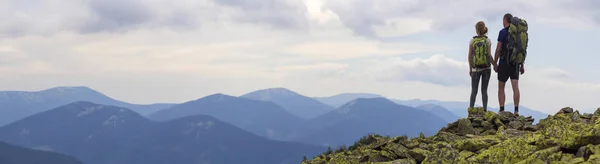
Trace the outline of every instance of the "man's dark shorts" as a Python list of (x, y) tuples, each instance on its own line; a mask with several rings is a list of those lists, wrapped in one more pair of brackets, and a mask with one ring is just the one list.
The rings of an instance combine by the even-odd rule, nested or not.
[(519, 78), (520, 69), (519, 67), (515, 65), (505, 64), (499, 64), (498, 69), (498, 74), (497, 76), (499, 81), (502, 82), (506, 83), (509, 78), (512, 80), (518, 80)]

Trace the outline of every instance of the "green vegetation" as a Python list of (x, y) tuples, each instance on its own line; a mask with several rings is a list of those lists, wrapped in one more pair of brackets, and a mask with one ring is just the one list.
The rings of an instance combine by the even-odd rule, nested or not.
[(317, 156), (310, 160), (303, 161), (302, 164), (372, 163), (387, 164), (446, 163), (468, 164), (483, 163), (513, 163), (518, 164), (541, 163), (600, 163), (600, 108), (592, 114), (582, 114), (568, 107), (562, 109), (554, 115), (550, 115), (535, 125), (531, 124), (535, 121), (531, 117), (517, 116), (509, 112), (494, 113), (490, 111), (484, 112), (482, 108), (468, 108), (469, 116), (458, 120), (439, 130), (435, 136), (421, 136), (409, 139), (405, 136), (388, 137), (372, 134), (363, 137), (348, 149), (344, 151), (340, 150)]

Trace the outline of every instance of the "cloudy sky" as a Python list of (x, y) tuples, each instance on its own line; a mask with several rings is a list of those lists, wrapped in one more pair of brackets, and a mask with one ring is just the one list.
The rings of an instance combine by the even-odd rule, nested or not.
[[(481, 0), (476, 1), (466, 0), (447, 1), (429, 0), (152, 0), (0, 0), (0, 90), (20, 90), (35, 91), (57, 86), (88, 86), (114, 98), (134, 103), (183, 102), (215, 93), (223, 93), (236, 96), (258, 89), (284, 87), (308, 96), (326, 96), (347, 92), (369, 92), (399, 99), (433, 99), (455, 101), (468, 101), (470, 90), (467, 60), (467, 41), (475, 34), (474, 25), (479, 19), (486, 22), (495, 47), (502, 16), (507, 12), (527, 19), (530, 25), (530, 45), (525, 74), (521, 78), (522, 105), (552, 113), (565, 105), (581, 109), (592, 109), (600, 106), (600, 77), (596, 72), (599, 59), (597, 39), (600, 33), (600, 0), (507, 0), (503, 1)], [(494, 72), (489, 88), (490, 106), (497, 106), (497, 77)], [(507, 87), (507, 102), (512, 103), (512, 91)]]

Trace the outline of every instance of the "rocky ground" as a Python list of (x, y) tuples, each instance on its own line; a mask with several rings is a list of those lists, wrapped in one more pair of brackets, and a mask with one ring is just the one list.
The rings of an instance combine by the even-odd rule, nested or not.
[(530, 117), (516, 116), (509, 112), (494, 113), (490, 111), (484, 112), (482, 108), (470, 108), (468, 118), (463, 118), (441, 129), (436, 135), (428, 137), (422, 136), (410, 139), (404, 136), (390, 137), (373, 134), (364, 137), (348, 148), (341, 148), (326, 152), (312, 159), (303, 161), (302, 164), (342, 164), (365, 163), (400, 164), (433, 163), (438, 164), (455, 163), (459, 164), (500, 163), (520, 164), (547, 163), (600, 163), (600, 108), (593, 114), (581, 114), (571, 108), (564, 108), (542, 120), (537, 125), (532, 125), (534, 120)]

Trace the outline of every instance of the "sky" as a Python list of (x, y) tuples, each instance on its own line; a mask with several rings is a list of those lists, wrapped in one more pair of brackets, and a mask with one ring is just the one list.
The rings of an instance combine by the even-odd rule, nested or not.
[[(509, 13), (528, 20), (530, 39), (527, 62), (520, 83), (522, 105), (552, 114), (562, 107), (570, 106), (583, 111), (600, 107), (600, 77), (595, 64), (599, 60), (597, 39), (600, 33), (600, 0), (507, 0), (503, 1), (483, 0), (458, 0), (454, 1), (418, 0), (220, 0), (0, 0), (0, 90), (15, 90), (36, 91), (58, 86), (88, 86), (113, 98), (134, 103), (185, 102), (216, 93), (222, 93), (237, 96), (259, 89), (283, 87), (311, 97), (332, 95), (351, 92), (374, 93), (396, 99), (433, 99), (449, 101), (468, 101), (470, 93), (470, 80), (467, 61), (468, 42), (475, 33), (475, 23), (480, 20), (486, 23), (494, 50), (503, 15)], [(490, 107), (497, 107), (497, 75), (493, 72), (488, 89)], [(507, 85), (507, 103), (512, 103), (512, 89)], [(480, 93), (476, 103), (481, 104)]]

